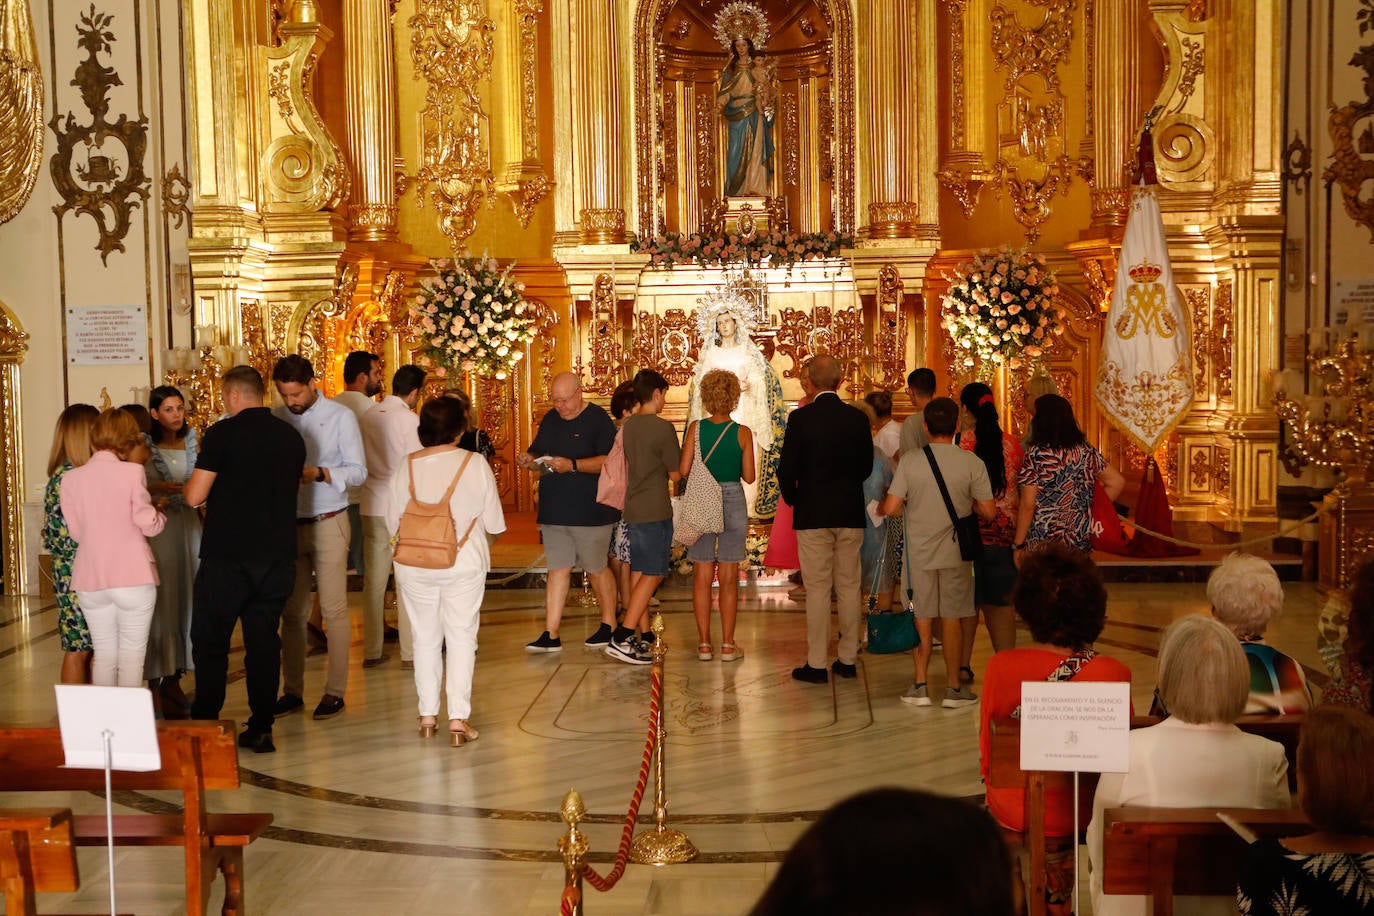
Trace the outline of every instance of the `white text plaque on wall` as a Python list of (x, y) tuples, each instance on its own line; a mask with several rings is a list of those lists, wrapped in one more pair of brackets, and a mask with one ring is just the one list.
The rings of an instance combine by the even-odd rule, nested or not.
[(1131, 711), (1130, 684), (1126, 682), (1042, 682), (1022, 683), (1020, 766), (1025, 771), (1127, 772), (1129, 760), (1129, 738)]
[(66, 312), (67, 352), (67, 365), (146, 365), (148, 361), (148, 333), (145, 306), (141, 305), (124, 306), (102, 306), (68, 307)]

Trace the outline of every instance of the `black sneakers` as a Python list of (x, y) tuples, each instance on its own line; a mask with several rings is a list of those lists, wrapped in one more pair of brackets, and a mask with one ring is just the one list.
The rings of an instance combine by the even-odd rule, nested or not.
[(329, 719), (341, 713), (344, 709), (345, 703), (341, 697), (325, 694), (314, 711), (313, 718), (317, 720)]
[(641, 641), (632, 635), (619, 640), (612, 638), (605, 647), (604, 653), (615, 660), (634, 665), (650, 665), (653, 659)]
[(251, 728), (245, 728), (238, 737), (237, 742), (239, 747), (252, 750), (256, 753), (270, 753), (275, 751), (271, 731), (258, 731)]
[(274, 709), (275, 716), (284, 716), (302, 710), (304, 705), (301, 697), (288, 693), (284, 693), (279, 698)]
[(535, 640), (525, 645), (525, 650), (529, 653), (549, 653), (558, 652), (562, 650), (561, 639), (555, 637), (551, 637), (547, 629)]
[(609, 644), (611, 640), (613, 632), (611, 626), (603, 622), (595, 633), (584, 641), (584, 646), (588, 648), (602, 648)]

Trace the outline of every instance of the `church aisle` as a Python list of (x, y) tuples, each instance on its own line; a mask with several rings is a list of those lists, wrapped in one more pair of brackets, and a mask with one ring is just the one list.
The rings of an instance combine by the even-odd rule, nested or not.
[[(569, 787), (581, 792), (592, 817), (585, 827), (595, 864), (604, 869), (614, 851), (647, 729), (648, 669), (623, 666), (580, 646), (597, 621), (582, 608), (568, 608), (561, 654), (528, 655), (522, 645), (542, 626), (542, 591), (489, 591), (484, 605), (472, 719), (482, 738), (462, 749), (416, 736), (413, 685), (395, 655), (382, 667), (361, 671), (361, 631), (355, 620), (347, 710), (323, 723), (298, 713), (277, 722), (275, 754), (240, 756), (244, 788), (211, 797), (212, 811), (273, 811), (276, 823), (246, 854), (250, 914), (452, 913), (545, 914), (556, 911), (563, 873), (554, 845), (563, 828), (557, 808)], [(858, 678), (815, 687), (791, 681), (790, 670), (804, 655), (804, 613), (778, 589), (749, 589), (742, 595), (739, 640), (746, 657), (738, 664), (696, 661), (689, 591), (665, 588), (662, 605), (671, 652), (666, 676), (669, 823), (689, 834), (703, 854), (697, 863), (661, 869), (634, 866), (609, 895), (587, 889), (589, 914), (742, 913), (760, 893), (790, 844), (826, 806), (861, 789), (882, 785), (918, 787), (956, 796), (979, 796), (975, 707), (949, 711), (908, 707), (897, 700), (912, 678), (908, 657), (861, 655)], [(53, 718), (58, 663), (55, 606), (35, 598), (0, 601), (0, 689), (6, 722), (40, 722)], [(1203, 584), (1110, 584), (1109, 623), (1098, 647), (1132, 667), (1137, 710), (1148, 706), (1160, 629), (1176, 616), (1206, 609)], [(120, 910), (149, 914), (180, 913), (181, 877), (177, 850), (120, 850)], [(1287, 611), (1271, 626), (1271, 641), (1304, 662), (1315, 685), (1325, 683), (1316, 649), (1315, 619), (1320, 603), (1314, 585), (1286, 583)], [(40, 911), (98, 911), (103, 901), (104, 852), (81, 851), (81, 892), (40, 897)], [(130, 810), (158, 810), (174, 797), (165, 793), (119, 793), (118, 804)], [(103, 803), (91, 794), (45, 796), (42, 801), (96, 814)], [(322, 688), (324, 656), (307, 662), (307, 706)], [(241, 721), (248, 715), (241, 684), (233, 682), (224, 716)], [(991, 649), (980, 630), (973, 665), (980, 673)], [(39, 805), (36, 796), (0, 795), (0, 805)]]

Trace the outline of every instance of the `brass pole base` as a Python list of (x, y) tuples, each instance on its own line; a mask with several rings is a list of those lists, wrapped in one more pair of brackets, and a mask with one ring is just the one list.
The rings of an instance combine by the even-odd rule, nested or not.
[(700, 852), (683, 832), (668, 828), (657, 828), (640, 834), (633, 839), (628, 859), (633, 863), (659, 866), (686, 863), (696, 858)]

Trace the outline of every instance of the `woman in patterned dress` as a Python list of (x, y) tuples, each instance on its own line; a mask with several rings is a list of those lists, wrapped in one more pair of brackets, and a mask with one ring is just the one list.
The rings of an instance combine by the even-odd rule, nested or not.
[(1374, 688), (1370, 687), (1374, 671), (1374, 557), (1366, 557), (1354, 571), (1349, 592), (1346, 632), (1339, 654), (1327, 662), (1331, 675), (1331, 681), (1323, 692), (1322, 704), (1343, 706), (1374, 714)]
[(1012, 545), (1017, 567), (1021, 562), (1021, 550), (1030, 545), (1056, 540), (1085, 553), (1090, 551), (1091, 509), (1095, 482), (1100, 481), (1110, 499), (1115, 500), (1124, 487), (1124, 477), (1090, 444), (1076, 422), (1070, 403), (1060, 395), (1044, 395), (1036, 401), (1030, 439), (1019, 477), (1019, 500), (1016, 529)]
[(42, 535), (43, 546), (51, 556), (53, 585), (58, 609), (59, 638), (64, 654), (59, 681), (64, 684), (89, 684), (92, 645), (90, 633), (76, 594), (71, 588), (71, 573), (77, 545), (69, 533), (60, 505), (61, 481), (67, 471), (86, 463), (91, 455), (91, 425), (100, 412), (93, 405), (78, 403), (64, 408), (56, 423), (48, 467), (49, 478), (45, 488), (45, 519)]

